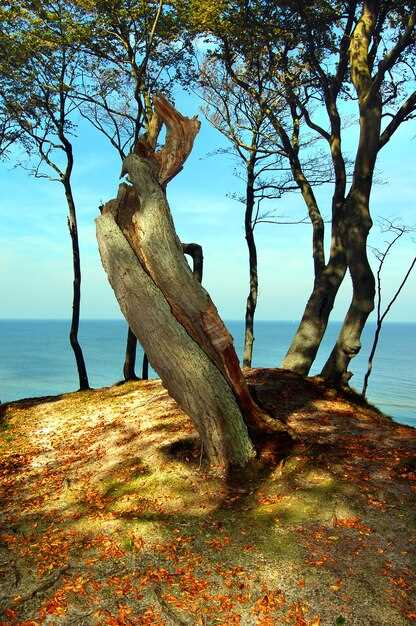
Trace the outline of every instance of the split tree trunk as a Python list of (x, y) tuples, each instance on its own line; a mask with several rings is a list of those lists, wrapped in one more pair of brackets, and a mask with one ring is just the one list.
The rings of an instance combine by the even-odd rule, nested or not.
[(314, 270), (314, 286), (305, 308), (301, 321), (281, 366), (305, 376), (309, 373), (325, 333), (330, 315), (340, 286), (344, 278), (347, 268), (346, 257), (340, 231), (342, 225), (340, 209), (344, 195), (344, 181), (342, 175), (338, 177), (332, 204), (332, 222), (331, 247), (328, 263), (325, 259), (324, 240), (324, 222), (317, 203), (312, 187), (303, 174), (300, 162), (297, 155), (291, 169), (293, 176), (299, 187), (307, 207), (313, 231), (312, 238), (312, 243)]
[(346, 273), (347, 263), (345, 250), (337, 229), (332, 233), (332, 242), (329, 260), (324, 269), (315, 275), (314, 286), (298, 328), (287, 353), (282, 363), (282, 367), (293, 371), (305, 376), (309, 374), (310, 369), (314, 361), (326, 330), (329, 318), (339, 289)]
[(211, 464), (226, 468), (232, 465), (244, 466), (255, 453), (247, 428), (286, 432), (286, 427), (263, 413), (253, 401), (241, 371), (231, 338), (207, 293), (192, 274), (184, 256), (182, 246), (175, 232), (165, 193), (166, 184), (179, 171), (191, 150), (194, 138), (199, 129), (199, 121), (182, 117), (162, 98), (154, 98), (155, 108), (168, 129), (164, 148), (156, 153), (143, 142), (139, 142), (135, 150), (123, 163), (123, 172), (129, 176), (132, 186), (121, 183), (117, 199), (106, 203), (101, 217), (97, 218), (97, 235), (103, 263), (124, 315), (149, 356), (149, 360), (171, 394), (194, 421)]
[(89, 382), (83, 354), (81, 347), (78, 340), (78, 335), (80, 315), (81, 281), (80, 255), (79, 248), (77, 224), (75, 205), (69, 180), (63, 182), (68, 206), (68, 226), (71, 239), (73, 263), (73, 295), (72, 314), (70, 332), (70, 343), (74, 353), (79, 380), (79, 389), (84, 390), (89, 389)]
[(111, 214), (107, 213), (97, 219), (97, 233), (103, 264), (123, 312), (147, 353), (154, 369), (158, 372), (169, 392), (192, 418), (199, 432), (206, 453), (211, 464), (222, 467), (232, 464), (244, 466), (254, 453), (241, 413), (231, 389), (217, 368), (174, 316), (169, 305), (161, 291), (143, 267)]
[(374, 310), (375, 290), (375, 279), (367, 255), (367, 238), (372, 225), (369, 205), (375, 165), (379, 147), (381, 123), (382, 103), (380, 93), (374, 94), (372, 98), (368, 98), (368, 89), (362, 92), (358, 91), (360, 98), (360, 135), (352, 185), (345, 203), (343, 237), (349, 271), (352, 279), (353, 293), (352, 300), (335, 345), (322, 371), (322, 375), (333, 384), (338, 385), (346, 384), (353, 374), (347, 370), (351, 360), (361, 350), (361, 335), (369, 314)]
[(337, 341), (322, 371), (321, 375), (335, 386), (347, 384), (352, 375), (348, 370), (349, 363), (358, 353), (361, 348), (361, 335), (368, 317), (374, 308), (375, 290), (375, 280), (367, 255), (367, 238), (372, 224), (369, 212), (368, 197), (359, 189), (353, 187), (346, 202), (345, 242), (348, 265), (352, 281), (353, 293), (351, 303), (338, 336)]

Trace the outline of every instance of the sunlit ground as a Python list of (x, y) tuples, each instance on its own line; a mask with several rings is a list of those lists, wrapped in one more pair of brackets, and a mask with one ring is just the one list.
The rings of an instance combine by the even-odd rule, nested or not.
[(414, 597), (416, 441), (415, 430), (396, 425), (369, 408), (355, 404), (354, 398), (340, 398), (316, 381), (308, 381), (274, 370), (252, 371), (248, 376), (259, 401), (273, 413), (288, 421), (300, 437), (295, 446), (244, 473), (225, 480), (209, 474), (197, 435), (190, 422), (157, 381), (131, 383), (100, 390), (11, 404), (3, 408), (0, 455), (3, 501), (0, 558), (2, 624), (46, 624), (173, 625), (178, 624), (270, 626), (282, 624), (308, 626), (344, 624), (399, 626), (416, 622)]

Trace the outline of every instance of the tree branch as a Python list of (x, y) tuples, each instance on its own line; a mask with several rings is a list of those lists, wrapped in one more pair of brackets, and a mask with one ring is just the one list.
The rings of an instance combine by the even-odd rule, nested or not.
[(378, 151), (385, 146), (391, 138), (394, 133), (402, 123), (408, 119), (408, 116), (413, 113), (416, 109), (416, 91), (414, 91), (401, 106), (395, 114), (394, 114), (392, 119), (382, 133), (380, 137)]

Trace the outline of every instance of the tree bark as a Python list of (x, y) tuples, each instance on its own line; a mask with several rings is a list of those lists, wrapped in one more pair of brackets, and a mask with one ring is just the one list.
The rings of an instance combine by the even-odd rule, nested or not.
[[(123, 370), (124, 381), (138, 380), (135, 370), (137, 343), (137, 339), (130, 327), (129, 326), (127, 337), (125, 359)], [(203, 264), (203, 258), (202, 247), (194, 243), (189, 244), (182, 244), (184, 254), (187, 254), (191, 256), (193, 260), (193, 273), (199, 282), (202, 282)], [(143, 355), (142, 368), (142, 380), (148, 380), (148, 366), (149, 364), (147, 356), (145, 352)]]
[(78, 336), (80, 313), (81, 283), (80, 255), (79, 248), (77, 224), (75, 205), (69, 180), (64, 180), (64, 186), (68, 207), (68, 226), (71, 239), (73, 262), (73, 272), (74, 276), (73, 283), (73, 295), (72, 314), (70, 332), (70, 343), (74, 353), (79, 379), (79, 389), (84, 390), (89, 389), (89, 382), (83, 354), (81, 347), (78, 340)]
[(347, 370), (352, 357), (357, 355), (361, 348), (361, 334), (369, 315), (374, 308), (375, 286), (374, 276), (367, 255), (367, 239), (371, 224), (368, 210), (368, 206), (361, 206), (361, 193), (357, 190), (353, 190), (347, 202), (347, 208), (349, 203), (357, 203), (358, 207), (350, 207), (351, 214), (346, 222), (346, 243), (348, 266), (352, 280), (353, 290), (352, 300), (342, 326), (336, 343), (322, 371), (321, 375), (334, 385), (342, 385), (347, 383), (353, 374)]
[(171, 394), (192, 418), (199, 432), (210, 463), (226, 468), (232, 465), (245, 465), (255, 453), (247, 428), (265, 430), (270, 432), (287, 431), (287, 427), (264, 413), (253, 401), (240, 368), (232, 340), (210, 298), (191, 271), (185, 259), (182, 246), (175, 232), (165, 193), (166, 184), (180, 170), (192, 147), (193, 140), (200, 127), (196, 119), (183, 118), (163, 98), (155, 98), (154, 104), (167, 127), (166, 146), (157, 154), (143, 144), (136, 146), (136, 154), (129, 155), (123, 162), (123, 173), (128, 174), (132, 186), (121, 184), (117, 198), (104, 205), (102, 216), (97, 219), (97, 234), (102, 260), (124, 315), (146, 351), (150, 362)]
[(211, 464), (225, 469), (230, 465), (244, 466), (255, 453), (238, 405), (231, 388), (217, 367), (172, 313), (170, 305), (157, 285), (140, 262), (111, 214), (107, 213), (97, 218), (97, 233), (102, 261), (123, 313), (148, 355), (153, 368), (157, 371), (170, 394), (192, 418), (201, 437), (205, 452)]

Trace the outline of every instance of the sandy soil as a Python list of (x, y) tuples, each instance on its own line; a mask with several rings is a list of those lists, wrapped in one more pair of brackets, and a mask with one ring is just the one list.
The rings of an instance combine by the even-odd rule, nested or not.
[(306, 379), (278, 370), (250, 370), (246, 376), (259, 403), (292, 426), (299, 438), (293, 446), (275, 450), (262, 441), (262, 461), (246, 472), (224, 480), (209, 474), (194, 427), (157, 381), (131, 383), (98, 390), (16, 402), (1, 407), (0, 438), (1, 519), (0, 544), (0, 624), (21, 625), (218, 625), (271, 626), (289, 623), (296, 626), (402, 626), (416, 622), (415, 582), (416, 544), (416, 430), (398, 425), (350, 394), (340, 396), (317, 379)]

